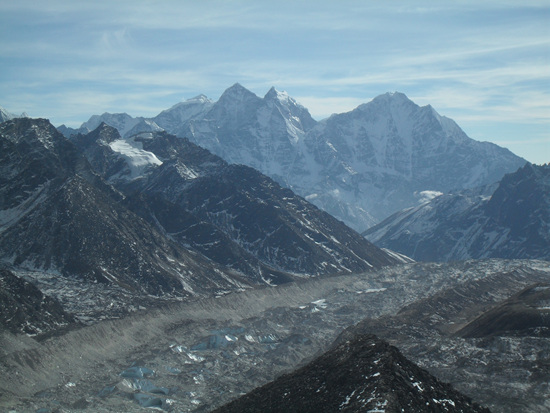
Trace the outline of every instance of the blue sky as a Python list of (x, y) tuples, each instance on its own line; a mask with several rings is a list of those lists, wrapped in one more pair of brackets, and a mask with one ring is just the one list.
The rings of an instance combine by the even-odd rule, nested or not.
[(306, 1), (237, 1), (47, 0), (0, 0), (0, 105), (12, 113), (26, 112), (33, 117), (47, 117), (56, 125), (78, 126), (92, 115), (107, 112), (126, 112), (133, 116), (153, 116), (179, 102), (202, 93), (215, 100), (236, 81), (262, 97), (271, 86), (286, 91), (308, 109), (316, 119), (350, 110), (380, 94), (400, 90), (419, 105), (431, 104), (440, 114), (453, 118), (473, 139), (494, 142), (535, 163), (550, 163), (550, 0), (496, 1)]

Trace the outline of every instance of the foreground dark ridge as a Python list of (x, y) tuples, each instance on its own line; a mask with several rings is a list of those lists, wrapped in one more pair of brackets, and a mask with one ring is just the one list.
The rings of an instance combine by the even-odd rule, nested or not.
[(372, 335), (356, 337), (339, 345), (295, 372), (285, 375), (218, 409), (214, 413), (295, 413), (348, 412), (383, 411), (387, 413), (416, 412), (438, 412), (489, 413), (488, 409), (479, 406), (447, 384), (441, 382), (431, 375), (408, 360), (394, 347)]

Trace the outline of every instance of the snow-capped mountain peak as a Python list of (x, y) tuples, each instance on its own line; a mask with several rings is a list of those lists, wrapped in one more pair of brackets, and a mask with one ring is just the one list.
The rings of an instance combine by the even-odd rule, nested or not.
[(378, 96), (373, 99), (369, 102), (359, 106), (359, 107), (364, 109), (373, 106), (383, 108), (401, 108), (401, 111), (405, 106), (410, 110), (418, 106), (403, 93), (395, 91), (397, 92), (388, 92)]
[(258, 102), (262, 99), (255, 94), (238, 83), (236, 83), (226, 90), (222, 95), (217, 103), (222, 104), (230, 104), (247, 102), (249, 101)]
[(104, 122), (117, 129), (122, 137), (140, 121), (132, 117), (126, 113), (104, 113), (101, 115), (95, 115), (91, 116), (87, 122), (83, 123), (81, 127), (88, 131), (92, 131), (96, 129), (102, 122)]
[(180, 137), (185, 137), (220, 156), (229, 163), (243, 164), (255, 168), (295, 191), (357, 230), (362, 231), (394, 212), (418, 204), (417, 192), (434, 191), (445, 193), (458, 188), (470, 188), (495, 182), (524, 164), (525, 160), (493, 144), (474, 141), (466, 135), (454, 121), (439, 114), (430, 106), (419, 106), (401, 92), (385, 93), (347, 113), (337, 114), (317, 123), (305, 108), (286, 93), (272, 87), (262, 99), (237, 82), (225, 91), (215, 104), (203, 95), (175, 105), (152, 119), (155, 124), (147, 125), (136, 120), (131, 130), (123, 123), (116, 125), (112, 118), (103, 120), (118, 128), (123, 137), (144, 130), (156, 130), (155, 126)]
[(277, 100), (281, 102), (287, 102), (290, 100), (294, 101), (288, 94), (286, 91), (278, 91), (273, 85), (263, 98), (266, 100)]
[(188, 102), (189, 103), (194, 102), (205, 103), (212, 102), (212, 100), (207, 97), (207, 96), (203, 94), (200, 94), (190, 99), (187, 99), (184, 103)]
[[(199, 107), (205, 105), (210, 105), (214, 102), (206, 96), (202, 94), (178, 103), (174, 105), (170, 108), (161, 112), (157, 117), (157, 118), (163, 114), (174, 113), (183, 113), (188, 111), (192, 107)], [(187, 118), (180, 120), (189, 120)]]
[(9, 120), (16, 118), (25, 118), (29, 117), (27, 113), (25, 112), (24, 111), (21, 115), (17, 115), (13, 113), (11, 113), (4, 108), (0, 106), (0, 123)]

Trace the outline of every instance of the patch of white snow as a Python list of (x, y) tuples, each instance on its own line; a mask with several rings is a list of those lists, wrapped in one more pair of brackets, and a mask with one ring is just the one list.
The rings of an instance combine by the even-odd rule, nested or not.
[(146, 169), (152, 166), (159, 166), (163, 162), (159, 160), (154, 153), (144, 150), (142, 142), (137, 142), (132, 138), (128, 139), (119, 139), (112, 142), (109, 145), (113, 151), (119, 153), (125, 160), (131, 172), (129, 179), (134, 179), (142, 175)]

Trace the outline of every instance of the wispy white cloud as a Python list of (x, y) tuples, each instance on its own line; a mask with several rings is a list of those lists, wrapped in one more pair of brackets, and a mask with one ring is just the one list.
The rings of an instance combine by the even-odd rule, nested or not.
[(34, 0), (0, 1), (0, 103), (14, 111), (23, 110), (65, 122), (105, 111), (126, 111), (135, 115), (150, 115), (177, 102), (173, 100), (205, 93), (215, 100), (231, 83), (240, 82), (261, 96), (272, 86), (286, 90), (319, 118), (349, 110), (381, 93), (400, 90), (420, 104), (431, 104), (441, 113), (477, 127), (486, 121), (498, 130), (498, 124), (527, 123), (534, 125), (530, 133), (545, 133), (539, 127), (549, 123), (550, 76), (549, 67), (550, 45), (550, 2), (530, 0), (519, 2), (511, 0), (436, 2), (430, 0), (389, 2), (344, 0), (338, 2), (309, 0), (268, 2), (242, 0), (180, 1), (125, 0), (109, 1), (50, 0), (38, 3)]

